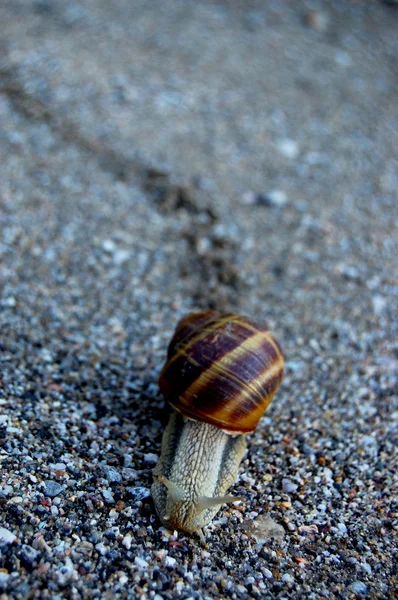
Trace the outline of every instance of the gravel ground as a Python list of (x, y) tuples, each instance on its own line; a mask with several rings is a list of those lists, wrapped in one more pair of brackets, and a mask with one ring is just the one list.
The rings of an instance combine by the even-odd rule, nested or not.
[[(0, 599), (161, 598), (392, 598), (397, 592), (398, 481), (397, 476), (398, 408), (397, 279), (398, 99), (398, 9), (393, 3), (350, 1), (192, 2), (2, 0), (0, 7), (0, 362)], [(157, 380), (175, 323), (186, 311), (208, 307), (239, 311), (269, 324), (285, 351), (287, 366), (282, 388), (251, 439), (233, 493), (245, 497), (243, 504), (223, 508), (206, 531), (207, 549), (198, 539), (161, 528), (149, 492), (165, 421)]]

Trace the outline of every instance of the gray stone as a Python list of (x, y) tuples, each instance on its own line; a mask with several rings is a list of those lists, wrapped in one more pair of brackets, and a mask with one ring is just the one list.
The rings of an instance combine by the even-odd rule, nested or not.
[(102, 469), (107, 480), (112, 483), (121, 483), (122, 481), (122, 476), (120, 472), (115, 467), (107, 465), (102, 465)]
[(63, 491), (63, 486), (56, 482), (52, 480), (48, 480), (43, 482), (42, 487), (41, 485), (44, 495), (53, 498), (62, 493)]

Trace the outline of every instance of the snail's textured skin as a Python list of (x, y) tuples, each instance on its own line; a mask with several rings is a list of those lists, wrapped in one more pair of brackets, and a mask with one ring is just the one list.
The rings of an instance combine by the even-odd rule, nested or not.
[(244, 317), (234, 314), (221, 315), (213, 310), (189, 315), (179, 322), (169, 346), (167, 359), (160, 376), (159, 386), (166, 400), (174, 409), (163, 437), (160, 459), (154, 471), (152, 493), (157, 511), (164, 525), (191, 533), (196, 532), (203, 536), (201, 528), (210, 522), (222, 504), (240, 499), (223, 495), (235, 480), (246, 448), (245, 434), (253, 431), (277, 390), (283, 376), (284, 360), (279, 344), (267, 329)]
[(247, 433), (254, 430), (277, 390), (282, 379), (284, 364), (283, 354), (277, 341), (267, 329), (249, 319), (236, 314), (221, 315), (213, 310), (189, 315), (178, 324), (174, 335), (169, 345), (167, 361), (161, 373), (159, 383), (162, 394), (171, 405), (187, 417), (213, 424), (231, 433)]
[[(237, 478), (240, 463), (246, 448), (245, 436), (240, 435), (232, 436), (212, 425), (187, 420), (173, 410), (163, 437), (161, 457), (154, 471), (155, 480), (152, 486), (152, 494), (159, 517), (165, 526), (174, 529), (179, 529), (192, 533), (198, 533), (201, 528), (210, 522), (219, 509), (222, 502), (212, 507), (201, 509), (201, 504), (206, 504), (206, 499), (222, 497)], [(162, 481), (163, 476), (185, 493), (185, 499), (175, 499)]]

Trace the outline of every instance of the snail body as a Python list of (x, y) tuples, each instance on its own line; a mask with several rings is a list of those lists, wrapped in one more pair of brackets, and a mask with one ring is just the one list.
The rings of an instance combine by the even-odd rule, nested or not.
[(189, 315), (179, 322), (168, 349), (168, 355), (159, 380), (160, 390), (172, 409), (169, 421), (163, 436), (160, 460), (154, 470), (152, 494), (159, 517), (166, 527), (199, 534), (204, 539), (201, 529), (210, 522), (221, 506), (242, 499), (224, 494), (236, 479), (246, 447), (246, 434), (252, 432), (278, 389), (283, 375), (284, 360), (280, 346), (268, 330), (247, 318), (234, 314), (221, 315), (213, 310)]

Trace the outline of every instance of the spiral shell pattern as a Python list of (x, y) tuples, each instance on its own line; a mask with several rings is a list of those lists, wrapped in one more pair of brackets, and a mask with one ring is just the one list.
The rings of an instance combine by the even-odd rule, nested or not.
[(254, 430), (277, 390), (283, 377), (284, 361), (282, 351), (277, 341), (266, 328), (245, 317), (232, 313), (223, 315), (211, 310), (190, 314), (179, 322), (169, 346), (167, 360), (161, 372), (159, 383), (160, 389), (167, 402), (186, 417), (214, 425), (229, 433), (248, 433)]

